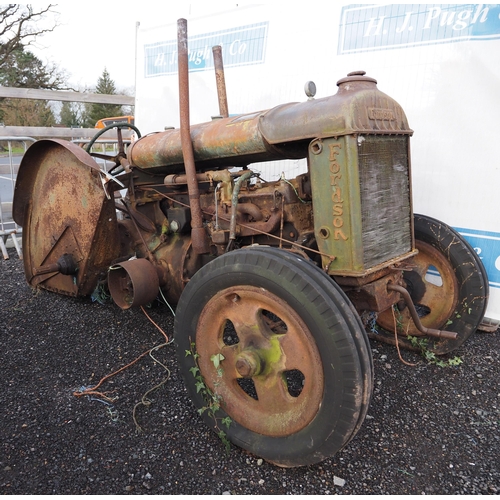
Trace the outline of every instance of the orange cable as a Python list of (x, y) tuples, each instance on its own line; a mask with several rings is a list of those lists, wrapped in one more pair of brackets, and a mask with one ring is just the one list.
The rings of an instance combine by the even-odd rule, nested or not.
[(402, 358), (399, 347), (397, 331), (397, 327), (395, 315), (394, 310), (394, 306), (391, 308), (394, 322), (395, 346), (396, 345), (397, 350), (399, 358), (403, 363), (409, 366), (417, 366), (418, 364), (419, 363), (414, 364), (406, 361)]
[[(106, 396), (106, 393), (102, 392), (96, 391), (106, 380), (114, 376), (128, 368), (133, 365), (143, 357), (151, 352), (153, 348), (144, 352), (131, 362), (112, 373), (107, 375), (100, 380), (99, 383), (92, 387), (85, 389), (82, 391), (76, 391), (72, 394), (77, 397), (88, 395), (96, 395), (108, 401), (113, 401), (113, 399)], [(149, 320), (162, 334), (165, 338), (167, 344), (169, 340), (168, 337), (158, 324), (156, 324), (146, 312), (143, 306), (140, 306), (143, 312)]]

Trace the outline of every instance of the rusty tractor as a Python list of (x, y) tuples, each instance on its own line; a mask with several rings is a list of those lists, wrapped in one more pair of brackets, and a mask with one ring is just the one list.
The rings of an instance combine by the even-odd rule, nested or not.
[[(485, 270), (473, 249), (454, 229), (437, 220), (413, 213), (410, 164), (410, 128), (402, 106), (378, 89), (376, 80), (358, 70), (339, 80), (335, 96), (308, 99), (245, 115), (228, 116), (222, 64), (214, 49), (221, 116), (205, 124), (189, 124), (189, 102), (187, 32), (185, 20), (178, 20), (180, 127), (141, 137), (125, 149), (120, 128), (132, 125), (116, 125), (120, 147), (112, 168), (104, 172), (91, 153), (65, 140), (39, 140), (28, 149), (20, 166), (13, 207), (14, 218), (22, 227), (26, 281), (32, 286), (75, 297), (89, 295), (105, 283), (115, 303), (122, 309), (148, 304), (160, 297), (176, 306), (174, 333), (178, 362), (195, 408), (205, 408), (207, 396), (217, 402), (217, 409), (201, 416), (214, 431), (228, 421), (227, 438), (233, 443), (277, 465), (291, 467), (316, 463), (340, 451), (362, 426), (370, 401), (374, 374), (369, 337), (410, 347), (409, 336), (427, 339), (428, 349), (442, 355), (460, 346), (483, 320), (489, 294)], [(271, 160), (307, 158), (307, 172), (289, 180), (266, 181), (252, 169), (252, 164)], [(197, 392), (195, 373), (201, 376), (208, 390)]]

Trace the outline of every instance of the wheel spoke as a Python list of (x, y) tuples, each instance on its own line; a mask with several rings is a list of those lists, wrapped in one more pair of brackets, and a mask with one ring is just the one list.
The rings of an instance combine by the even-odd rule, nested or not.
[(239, 375), (236, 369), (236, 362), (238, 354), (240, 350), (238, 344), (233, 346), (223, 346), (220, 351), (224, 358), (222, 362), (223, 372), (224, 376), (227, 381), (236, 379)]
[(122, 132), (121, 128), (117, 128), (117, 140), (118, 150), (118, 154), (124, 154), (124, 145), (122, 136)]
[(281, 371), (279, 372), (275, 372), (266, 377), (255, 377), (253, 380), (261, 409), (264, 413), (272, 415), (278, 413), (285, 413), (291, 410), (289, 406), (293, 404), (294, 400), (288, 392), (285, 380)]
[(413, 270), (418, 273), (421, 277), (425, 277), (428, 271), (430, 264), (427, 260), (422, 259), (419, 254), (419, 256), (414, 260), (412, 267)]
[(451, 296), (452, 297), (453, 290), (448, 290), (443, 287), (437, 286), (431, 283), (426, 283), (426, 291), (424, 296), (420, 302), (420, 304), (428, 306), (430, 309), (435, 308), (442, 307), (443, 301), (444, 301)]
[(265, 321), (263, 321), (261, 309), (262, 309), (261, 303), (257, 302), (239, 293), (236, 300), (233, 298), (230, 303), (230, 307), (225, 312), (228, 318), (232, 323), (238, 337), (243, 346), (249, 343), (254, 343), (259, 336), (261, 339), (269, 337), (270, 331)]
[(321, 362), (319, 357), (316, 357), (314, 352), (312, 352), (309, 346), (293, 327), (284, 335), (279, 336), (279, 341), (284, 354), (284, 368), (287, 370), (297, 369), (302, 371), (307, 378), (312, 377), (315, 370), (315, 366)]

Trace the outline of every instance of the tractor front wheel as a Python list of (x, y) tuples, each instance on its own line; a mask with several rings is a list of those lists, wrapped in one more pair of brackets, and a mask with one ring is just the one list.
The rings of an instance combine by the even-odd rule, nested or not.
[(192, 400), (207, 424), (218, 432), (223, 431), (231, 442), (277, 465), (292, 467), (316, 463), (336, 453), (355, 435), (365, 417), (372, 389), (372, 360), (367, 338), (357, 314), (339, 287), (316, 266), (290, 253), (276, 249), (252, 247), (228, 253), (207, 264), (190, 280), (182, 295), (176, 312), (175, 337), (180, 367)]
[[(486, 309), (489, 292), (487, 276), (483, 264), (472, 247), (457, 231), (440, 221), (423, 215), (414, 215), (415, 245), (419, 252), (413, 260), (413, 269), (404, 272), (406, 287), (415, 305), (422, 324), (428, 328), (457, 332), (459, 336), (455, 340), (445, 339), (427, 338), (427, 348), (438, 354), (445, 354), (459, 347), (477, 328), (483, 319)], [(405, 338), (409, 336), (422, 336), (415, 326), (407, 309), (399, 311), (395, 309), (394, 314), (390, 309), (378, 315), (377, 323), (387, 332), (380, 332), (380, 336), (394, 339), (394, 333), (386, 333), (397, 331), (401, 345), (411, 348), (411, 343)], [(372, 334), (371, 338), (377, 338), (379, 334)]]

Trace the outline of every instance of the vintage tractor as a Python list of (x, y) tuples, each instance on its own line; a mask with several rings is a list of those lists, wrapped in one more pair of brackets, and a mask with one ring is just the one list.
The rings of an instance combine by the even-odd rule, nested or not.
[[(192, 127), (189, 123), (187, 39), (184, 21), (179, 21), (180, 128), (149, 134), (112, 157), (116, 164), (105, 172), (87, 151), (65, 140), (40, 140), (31, 146), (22, 160), (15, 191), (14, 218), (23, 228), (24, 269), (29, 285), (76, 297), (92, 294), (98, 286), (107, 285), (115, 303), (122, 309), (152, 303), (158, 296), (176, 305), (174, 336), (181, 371), (195, 407), (203, 408), (211, 397), (221, 408), (201, 416), (216, 431), (226, 422), (229, 441), (280, 466), (299, 466), (318, 462), (336, 453), (357, 433), (365, 417), (372, 393), (373, 365), (368, 336), (409, 346), (408, 336), (426, 338), (428, 349), (442, 355), (460, 346), (482, 321), (488, 299), (488, 282), (482, 263), (467, 242), (448, 225), (426, 216), (413, 214), (410, 163), (410, 129), (403, 109), (391, 98), (377, 89), (377, 81), (358, 70), (339, 80), (336, 95), (281, 105), (269, 110), (236, 116), (224, 116)], [(308, 172), (293, 178), (268, 182), (255, 173), (251, 164), (272, 160), (307, 158)], [(195, 373), (202, 378), (208, 390), (197, 392)]]

